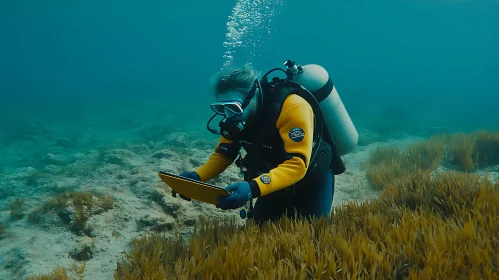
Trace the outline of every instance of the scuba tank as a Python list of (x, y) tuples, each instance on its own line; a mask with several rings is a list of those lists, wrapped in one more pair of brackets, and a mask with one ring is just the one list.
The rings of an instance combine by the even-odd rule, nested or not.
[(324, 68), (317, 64), (297, 65), (292, 60), (288, 60), (283, 64), (287, 67), (286, 72), (289, 79), (299, 84), (310, 91), (314, 96), (319, 104), (324, 117), (324, 119), (332, 138), (335, 142), (340, 156), (350, 153), (354, 149), (358, 142), (358, 133), (342, 102), (336, 89), (328, 73)]

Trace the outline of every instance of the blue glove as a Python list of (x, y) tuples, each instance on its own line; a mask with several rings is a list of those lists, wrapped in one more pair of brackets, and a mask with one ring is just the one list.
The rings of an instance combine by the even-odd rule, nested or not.
[[(189, 171), (191, 172), (184, 172), (179, 175), (179, 176), (195, 180), (200, 181), (201, 179), (199, 175), (195, 172), (193, 171)], [(184, 200), (191, 201), (191, 198), (185, 196), (181, 194), (180, 193), (180, 197), (184, 199)], [(172, 194), (175, 198), (177, 193), (173, 190), (172, 189)]]
[(224, 210), (231, 209), (235, 209), (244, 206), (245, 203), (252, 198), (251, 188), (248, 182), (244, 181), (242, 182), (238, 182), (230, 185), (225, 188), (230, 194), (229, 196), (225, 197), (221, 197), (217, 198), (218, 203), (216, 207)]

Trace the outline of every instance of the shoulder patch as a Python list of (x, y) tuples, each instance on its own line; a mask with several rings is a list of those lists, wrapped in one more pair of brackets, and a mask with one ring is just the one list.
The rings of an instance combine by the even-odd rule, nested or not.
[(288, 134), (291, 140), (295, 141), (296, 142), (300, 142), (304, 139), (305, 133), (303, 129), (298, 127), (294, 127), (296, 128), (292, 128)]
[(260, 181), (264, 184), (268, 184), (272, 181), (271, 180), (270, 176), (266, 175), (262, 175), (260, 178)]

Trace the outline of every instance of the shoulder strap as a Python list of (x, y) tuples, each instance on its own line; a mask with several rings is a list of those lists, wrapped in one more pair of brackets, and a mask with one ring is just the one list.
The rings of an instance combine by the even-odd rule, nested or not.
[(267, 120), (275, 125), (284, 104), (285, 99), (293, 92), (294, 88), (288, 86), (283, 84), (278, 85), (265, 94), (264, 101), (264, 105), (265, 111), (264, 109), (265, 120)]
[(325, 141), (329, 145), (331, 149), (332, 155), (331, 165), (333, 169), (333, 173), (336, 175), (340, 174), (346, 171), (346, 168), (342, 159), (341, 158), (337, 149), (337, 146), (334, 140), (331, 136), (328, 126), (325, 122), (325, 118), (318, 102), (307, 90), (300, 85), (296, 83), (292, 82), (288, 82), (294, 95), (296, 94), (303, 98), (309, 103), (313, 110), (315, 118), (315, 125), (316, 129), (314, 129), (314, 141), (316, 140), (315, 137), (317, 137), (320, 130), (322, 131), (322, 137), (317, 145), (314, 146), (313, 152), (314, 154), (314, 150), (320, 148), (320, 141)]
[[(332, 137), (329, 130), (328, 126), (325, 122), (325, 118), (320, 107), (319, 103), (310, 96), (304, 89), (300, 87), (301, 88), (295, 92), (306, 100), (312, 107), (317, 120), (321, 123), (318, 124), (322, 127), (322, 137), (321, 141), (324, 141), (330, 146), (332, 154), (331, 165), (334, 175), (338, 175), (343, 173), (346, 171), (346, 167), (338, 151), (336, 143)], [(318, 149), (320, 145), (316, 145)]]

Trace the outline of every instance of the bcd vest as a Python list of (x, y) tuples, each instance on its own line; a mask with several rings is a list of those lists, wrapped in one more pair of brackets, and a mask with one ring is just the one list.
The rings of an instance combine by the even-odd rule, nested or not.
[[(346, 168), (342, 160), (337, 151), (336, 145), (331, 137), (324, 121), (318, 118), (317, 110), (321, 110), (318, 103), (314, 102), (309, 93), (286, 83), (287, 82), (283, 82), (264, 87), (263, 90), (264, 106), (261, 108), (252, 124), (245, 129), (239, 142), (247, 153), (244, 158), (240, 156), (236, 161), (237, 165), (242, 168), (245, 180), (250, 180), (263, 174), (268, 172), (286, 160), (294, 156), (304, 156), (290, 154), (285, 151), (283, 141), (276, 126), (276, 123), (283, 106), (285, 99), (291, 94), (297, 94), (306, 100), (311, 105), (314, 112), (315, 119), (314, 124), (314, 145), (312, 151), (312, 155), (316, 154), (309, 164), (305, 178), (322, 174), (329, 168), (332, 168), (333, 174), (338, 175), (345, 172)], [(322, 125), (323, 130), (322, 139), (318, 136)]]

